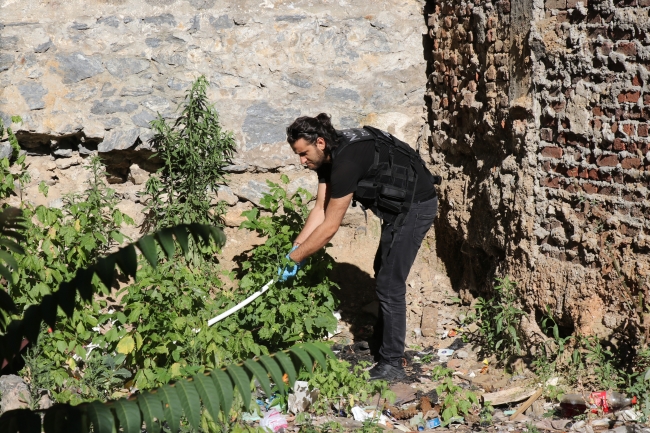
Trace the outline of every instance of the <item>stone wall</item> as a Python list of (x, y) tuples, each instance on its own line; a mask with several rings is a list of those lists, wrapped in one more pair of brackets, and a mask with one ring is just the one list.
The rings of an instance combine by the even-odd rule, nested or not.
[[(510, 274), (518, 281), (524, 307), (537, 319), (548, 305), (564, 331), (632, 339), (635, 343), (648, 325), (641, 312), (647, 311), (648, 292), (650, 213), (647, 188), (650, 175), (648, 128), (650, 117), (650, 32), (650, 4), (645, 0), (612, 1), (538, 0), (461, 1), (447, 0), (428, 4), (427, 11), (432, 56), (429, 60), (430, 138), (431, 155), (447, 178), (443, 188), (442, 215), (437, 224), (438, 253), (447, 264), (453, 283), (469, 298), (490, 286), (493, 276)], [(530, 336), (540, 332), (533, 319), (525, 327)]]
[(285, 128), (296, 116), (330, 112), (337, 127), (353, 127), (368, 123), (387, 130), (415, 145), (426, 123), (423, 93), (427, 77), (422, 42), (427, 27), (422, 14), (422, 0), (385, 0), (376, 2), (247, 0), (241, 1), (189, 0), (1, 1), (0, 6), (0, 115), (7, 125), (14, 114), (22, 117), (23, 123), (12, 125), (23, 148), (29, 153), (33, 182), (23, 190), (23, 198), (38, 203), (45, 201), (36, 188), (42, 179), (51, 186), (47, 203), (56, 204), (62, 194), (83, 187), (83, 158), (97, 150), (108, 164), (109, 180), (128, 201), (137, 202), (135, 194), (154, 167), (149, 159), (150, 121), (159, 114), (171, 120), (192, 81), (203, 73), (211, 83), (208, 95), (215, 104), (224, 128), (233, 131), (238, 147), (232, 171), (231, 187), (223, 192), (232, 206), (233, 225), (240, 211), (257, 203), (268, 172), (286, 171), (301, 187), (315, 182), (311, 173), (301, 167), (285, 141)]

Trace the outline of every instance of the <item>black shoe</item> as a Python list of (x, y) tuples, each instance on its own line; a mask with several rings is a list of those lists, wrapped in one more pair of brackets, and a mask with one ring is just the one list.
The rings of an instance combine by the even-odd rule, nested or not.
[(373, 368), (369, 370), (370, 376), (370, 380), (385, 380), (389, 382), (397, 381), (406, 377), (406, 373), (402, 367), (397, 367), (390, 364), (384, 360), (380, 360)]

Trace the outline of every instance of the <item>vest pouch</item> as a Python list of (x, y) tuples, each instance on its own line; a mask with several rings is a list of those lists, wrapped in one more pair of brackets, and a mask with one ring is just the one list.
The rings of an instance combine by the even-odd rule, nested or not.
[(355, 198), (362, 200), (367, 199), (374, 200), (377, 196), (378, 185), (374, 181), (360, 180), (357, 185), (357, 189), (355, 193)]
[(377, 201), (377, 207), (381, 210), (387, 211), (394, 214), (398, 214), (402, 212), (403, 205), (406, 199), (407, 192), (405, 189), (399, 188), (389, 185), (382, 185)]
[(404, 189), (389, 185), (382, 185), (380, 192), (380, 196), (392, 200), (401, 201), (403, 202), (406, 198), (407, 191)]

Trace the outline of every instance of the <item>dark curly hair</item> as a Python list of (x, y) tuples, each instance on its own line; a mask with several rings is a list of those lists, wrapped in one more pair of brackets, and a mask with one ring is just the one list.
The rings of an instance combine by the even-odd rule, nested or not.
[(325, 113), (320, 113), (315, 117), (303, 116), (296, 119), (286, 130), (288, 143), (292, 145), (298, 140), (302, 138), (311, 144), (315, 144), (318, 137), (322, 137), (325, 141), (327, 151), (331, 152), (338, 144), (337, 133), (331, 122), (331, 117)]

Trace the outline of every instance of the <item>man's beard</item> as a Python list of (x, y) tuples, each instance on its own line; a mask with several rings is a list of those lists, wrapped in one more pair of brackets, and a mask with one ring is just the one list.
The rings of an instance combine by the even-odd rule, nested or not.
[(317, 153), (318, 159), (317, 161), (313, 161), (311, 167), (310, 165), (306, 166), (311, 170), (317, 170), (325, 163), (326, 159), (326, 157), (325, 152), (317, 148)]

